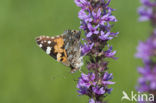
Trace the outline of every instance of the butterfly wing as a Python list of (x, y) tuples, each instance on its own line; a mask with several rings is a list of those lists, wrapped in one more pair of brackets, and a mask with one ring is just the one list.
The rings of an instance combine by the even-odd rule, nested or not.
[(75, 72), (76, 70), (80, 69), (80, 68), (83, 64), (82, 59), (84, 58), (81, 56), (80, 39), (80, 33), (81, 35), (80, 31), (72, 30), (68, 30), (66, 31), (61, 35), (53, 37), (45, 36), (41, 36), (36, 38), (37, 43), (39, 46), (40, 47), (48, 54), (59, 62), (62, 62), (64, 65), (72, 67), (71, 68), (71, 72)]
[(64, 65), (69, 66), (70, 66), (70, 65), (67, 59), (67, 54), (65, 49), (64, 48), (64, 42), (63, 35), (59, 35), (61, 36), (52, 37), (46, 36), (41, 36), (36, 38), (36, 41), (40, 48), (41, 48), (49, 55), (55, 59), (59, 62), (62, 62)]

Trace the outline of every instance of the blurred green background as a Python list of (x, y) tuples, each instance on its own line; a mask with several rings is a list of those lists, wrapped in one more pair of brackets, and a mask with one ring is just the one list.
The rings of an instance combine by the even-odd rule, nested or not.
[[(76, 85), (76, 79), (80, 76), (80, 72), (73, 74), (69, 74), (70, 69), (66, 67), (57, 62), (49, 56), (44, 53), (36, 44), (35, 37), (41, 35), (47, 35), (52, 36), (60, 34), (67, 29), (78, 29), (79, 25), (79, 20), (77, 16), (78, 12), (80, 9), (74, 4), (74, 0), (0, 0), (0, 67), (0, 103), (87, 103), (89, 99), (85, 96), (78, 96)], [(140, 5), (139, 0), (112, 0), (110, 7), (117, 9), (113, 13), (118, 19), (118, 21), (113, 28), (113, 32), (119, 31), (120, 33), (117, 38), (114, 39), (110, 42), (117, 51), (117, 55), (115, 55), (119, 58), (117, 61), (111, 60), (109, 67), (109, 71), (113, 73), (114, 77), (113, 81), (117, 83), (111, 87), (113, 87), (113, 92), (105, 99), (109, 101), (108, 103), (133, 103), (126, 101), (121, 102), (122, 92), (123, 90), (130, 94), (131, 91), (135, 91), (135, 88), (139, 74), (137, 72), (136, 68), (142, 65), (141, 60), (133, 58), (135, 53), (137, 44), (139, 40), (145, 40), (150, 30), (149, 22), (141, 23), (137, 22), (138, 16), (136, 9)]]

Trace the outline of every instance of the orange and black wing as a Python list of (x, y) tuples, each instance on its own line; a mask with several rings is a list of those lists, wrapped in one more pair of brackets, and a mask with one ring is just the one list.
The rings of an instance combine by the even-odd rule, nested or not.
[(65, 46), (63, 45), (65, 45), (63, 37), (63, 35), (59, 35), (61, 36), (52, 37), (46, 36), (40, 36), (36, 38), (36, 41), (40, 48), (41, 48), (49, 55), (55, 59), (59, 62), (61, 62), (67, 66), (69, 66), (69, 63), (68, 63), (66, 50), (64, 48)]

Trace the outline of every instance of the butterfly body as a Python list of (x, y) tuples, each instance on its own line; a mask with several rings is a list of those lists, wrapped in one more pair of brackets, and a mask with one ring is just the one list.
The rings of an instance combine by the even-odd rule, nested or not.
[(53, 37), (45, 36), (41, 36), (36, 38), (36, 41), (40, 48), (41, 48), (49, 55), (55, 59), (59, 62), (63, 63), (65, 65), (70, 67), (71, 68), (71, 72), (75, 72), (76, 70), (80, 69), (83, 64), (82, 59), (84, 58), (81, 56), (80, 39), (80, 33), (81, 35), (80, 31), (72, 30), (68, 30), (66, 31), (61, 35), (60, 35)]

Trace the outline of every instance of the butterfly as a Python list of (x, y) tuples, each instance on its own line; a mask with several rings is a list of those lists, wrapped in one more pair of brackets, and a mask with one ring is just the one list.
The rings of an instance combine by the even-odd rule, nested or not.
[(36, 41), (39, 47), (41, 48), (49, 55), (59, 62), (63, 63), (64, 65), (69, 67), (71, 68), (71, 72), (73, 73), (78, 70), (80, 70), (80, 69), (83, 64), (83, 56), (81, 54), (81, 49), (80, 38), (81, 32), (77, 30), (69, 30), (65, 31), (63, 34), (56, 36), (51, 36), (53, 37), (47, 36), (40, 36), (36, 38)]

